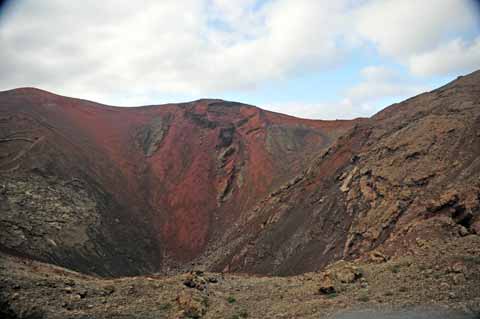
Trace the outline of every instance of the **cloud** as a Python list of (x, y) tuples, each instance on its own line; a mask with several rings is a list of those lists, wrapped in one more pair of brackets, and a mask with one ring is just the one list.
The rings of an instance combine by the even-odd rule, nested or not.
[[(222, 95), (226, 92), (248, 92), (269, 84), (330, 70), (364, 52), (379, 52), (387, 60), (386, 64), (398, 63), (412, 72), (411, 76), (431, 76), (467, 72), (478, 66), (479, 40), (465, 37), (477, 27), (472, 2), (465, 0), (441, 0), (429, 1), (407, 0), (335, 0), (146, 0), (138, 2), (119, 0), (68, 2), (61, 0), (18, 0), (11, 3), (0, 18), (0, 90), (23, 86), (35, 86), (63, 94), (119, 105), (163, 102), (158, 97), (192, 97)], [(303, 102), (301, 97), (290, 97), (305, 106), (292, 111), (295, 115), (318, 114), (318, 110), (325, 110), (325, 117), (367, 115), (381, 98), (414, 94), (420, 86), (412, 81), (397, 78), (386, 68), (377, 66), (363, 69), (361, 83), (344, 90), (345, 95), (329, 108), (319, 92), (319, 101), (311, 104)], [(352, 70), (349, 75), (353, 78), (358, 70)], [(313, 112), (306, 110), (308, 104)]]
[(360, 72), (364, 79), (368, 80), (369, 81), (379, 81), (390, 80), (393, 78), (397, 77), (397, 75), (395, 71), (384, 66), (380, 66), (376, 65), (374, 66), (368, 66), (363, 68)]
[(435, 49), (418, 55), (415, 55), (410, 58), (409, 65), (411, 72), (416, 75), (425, 76), (430, 76), (439, 75), (465, 73), (480, 68), (480, 37), (477, 37), (474, 41), (468, 42), (462, 39), (455, 39), (446, 44)]
[(415, 83), (407, 77), (401, 75), (394, 70), (383, 66), (367, 66), (360, 71), (362, 78), (360, 82), (346, 89), (344, 93), (345, 97), (339, 100), (328, 103), (312, 103), (296, 102), (280, 103), (268, 106), (271, 110), (305, 118), (332, 120), (339, 119), (350, 119), (358, 117), (368, 117), (389, 105), (385, 105), (387, 97), (390, 103), (393, 99), (399, 102), (406, 98), (433, 89), (429, 86)]
[(373, 0), (358, 8), (356, 12), (358, 33), (368, 43), (372, 43), (381, 54), (391, 57), (409, 68), (413, 75), (420, 76), (442, 76), (470, 72), (480, 67), (480, 38), (468, 39), (467, 33), (478, 32), (480, 17), (475, 1), (459, 0), (444, 0), (428, 1), (406, 0), (399, 1), (393, 0)]
[(267, 81), (287, 78), (292, 74), (307, 69), (311, 71), (335, 64), (343, 49), (338, 36), (342, 31), (340, 22), (344, 9), (344, 0), (339, 2), (299, 0), (294, 2), (286, 0), (272, 1), (260, 6), (256, 1), (194, 0), (172, 1), (144, 1), (139, 4), (128, 1), (84, 1), (74, 4), (58, 0), (40, 1), (24, 0), (18, 2), (4, 20), (0, 29), (1, 56), (4, 70), (8, 71), (0, 78), (0, 88), (31, 85), (75, 95), (84, 96), (86, 92), (93, 92), (93, 98), (120, 90), (126, 90), (131, 94), (143, 94), (145, 90), (161, 93), (204, 94), (213, 94), (227, 90), (239, 90), (253, 88)]
[(319, 103), (306, 103), (301, 101), (297, 101), (273, 103), (265, 106), (265, 108), (272, 111), (308, 119), (336, 120), (337, 119), (351, 119), (353, 118), (369, 116), (369, 114), (365, 114), (362, 109), (352, 104), (351, 100), (347, 99), (344, 99), (339, 101)]
[(441, 0), (429, 1), (407, 0), (372, 0), (357, 9), (357, 26), (359, 34), (369, 41), (375, 44), (380, 52), (386, 55), (394, 57), (400, 60), (408, 59), (411, 55), (425, 52), (437, 47), (439, 43), (449, 38), (452, 34), (468, 30), (476, 25), (478, 17), (472, 1), (460, 0)]
[(400, 76), (399, 74), (392, 70), (382, 66), (368, 66), (361, 71), (363, 78), (362, 82), (348, 89), (346, 93), (347, 98), (351, 100), (353, 105), (354, 104), (369, 110), (369, 105), (371, 105), (386, 97), (391, 97), (395, 98), (412, 96), (426, 90), (426, 87), (420, 87), (417, 85), (413, 84), (406, 78)]

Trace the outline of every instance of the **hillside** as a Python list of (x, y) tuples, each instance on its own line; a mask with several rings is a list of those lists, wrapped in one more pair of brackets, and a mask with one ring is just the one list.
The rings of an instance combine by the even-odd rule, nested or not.
[(223, 241), (232, 244), (226, 249), (221, 246), (222, 253), (212, 253), (213, 257), (228, 254), (227, 258), (216, 260), (219, 270), (275, 274), (296, 274), (315, 270), (335, 260), (365, 257), (369, 252), (376, 250), (387, 256), (402, 256), (409, 253), (413, 246), (439, 238), (447, 241), (471, 234), (480, 235), (480, 72), (476, 71), (439, 89), (391, 106), (366, 121), (355, 126), (315, 159), (311, 165), (292, 183), (272, 193), (255, 208), (246, 214), (240, 226)]
[(218, 100), (201, 100), (189, 103), (129, 108), (118, 108), (60, 96), (36, 89), (27, 89), (0, 92), (0, 172), (2, 179), (0, 234), (0, 249), (6, 252), (37, 259), (89, 273), (114, 276), (175, 270), (200, 255), (246, 212), (265, 196), (298, 174), (313, 156), (330, 145), (340, 135), (354, 124), (349, 121), (311, 121), (268, 112), (252, 106)]
[[(478, 318), (480, 311), (480, 74), (479, 70), (439, 88), (391, 106), (368, 119), (348, 121), (310, 121), (264, 111), (253, 106), (216, 100), (135, 108), (119, 108), (63, 97), (35, 89), (20, 89), (0, 93), (0, 188), (0, 314), (12, 318), (207, 318), (337, 318), (337, 311), (378, 310), (387, 318)], [(424, 314), (418, 307), (440, 311), (441, 315)], [(402, 311), (398, 316), (383, 311)], [(407, 317), (405, 309), (414, 310)]]

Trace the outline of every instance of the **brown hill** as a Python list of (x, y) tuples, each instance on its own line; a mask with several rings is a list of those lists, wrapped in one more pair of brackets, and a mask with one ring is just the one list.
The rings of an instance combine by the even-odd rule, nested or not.
[(114, 276), (173, 270), (200, 256), (229, 231), (236, 228), (237, 221), (264, 197), (297, 175), (316, 154), (330, 146), (335, 139), (354, 125), (353, 121), (310, 121), (265, 111), (252, 106), (219, 100), (201, 100), (189, 103), (131, 108), (118, 108), (52, 94), (41, 90), (25, 88), (0, 93), (0, 163), (1, 185), (0, 247), (3, 251), (61, 265), (85, 272)]
[(134, 108), (117, 108), (59, 96), (35, 89), (21, 89), (0, 93), (1, 198), (0, 244), (3, 251), (33, 258), (86, 272), (113, 276), (159, 272), (177, 272), (194, 266), (210, 270), (285, 275), (314, 271), (338, 260), (368, 259), (371, 254), (387, 259), (408, 254), (416, 247), (437, 239), (448, 241), (480, 233), (479, 200), (480, 72), (474, 72), (439, 89), (391, 106), (370, 119), (353, 121), (309, 121), (264, 111), (252, 106), (217, 100), (202, 100), (190, 103)]
[[(303, 120), (263, 111), (251, 106), (215, 100), (203, 100), (185, 104), (123, 109), (53, 95), (39, 90), (23, 89), (0, 93), (0, 249), (0, 316), (11, 318), (312, 318), (376, 317), (393, 318), (478, 318), (480, 305), (480, 70), (445, 86), (394, 105), (366, 120), (331, 122)], [(145, 276), (122, 278), (103, 278), (76, 273), (51, 263), (90, 273), (111, 276), (141, 274)], [(150, 274), (157, 271), (178, 272), (193, 268), (197, 270), (165, 277)], [(200, 270), (241, 272), (250, 274), (207, 273)], [(287, 277), (262, 277), (257, 274), (300, 275)], [(333, 315), (336, 311), (356, 310), (360, 313)]]
[(217, 270), (275, 274), (296, 274), (317, 269), (336, 260), (345, 259), (368, 258), (368, 253), (374, 252), (386, 258), (411, 254), (413, 248), (440, 239), (446, 242), (453, 241), (462, 236), (480, 235), (480, 70), (436, 90), (391, 106), (364, 122), (356, 125), (333, 145), (316, 158), (312, 165), (295, 179), (295, 183), (287, 185), (272, 193), (256, 207), (244, 216), (238, 227), (221, 242), (230, 243), (212, 253), (206, 261), (212, 263)]

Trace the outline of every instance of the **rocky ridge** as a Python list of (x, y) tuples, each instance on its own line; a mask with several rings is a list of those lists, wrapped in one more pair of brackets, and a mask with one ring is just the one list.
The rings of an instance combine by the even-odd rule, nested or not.
[(476, 72), (435, 91), (423, 94), (388, 108), (367, 121), (356, 125), (319, 156), (308, 169), (262, 201), (244, 217), (237, 229), (225, 237), (224, 241), (232, 244), (226, 248), (221, 246), (222, 253), (214, 252), (211, 257), (227, 255), (223, 260), (216, 260), (219, 270), (255, 272), (275, 274), (296, 274), (313, 270), (339, 259), (349, 260), (361, 257), (376, 249), (383, 251), (386, 255), (403, 255), (418, 241), (436, 238), (452, 239), (470, 234), (479, 235), (478, 226), (480, 222), (479, 188), (480, 172), (479, 166), (480, 72)]

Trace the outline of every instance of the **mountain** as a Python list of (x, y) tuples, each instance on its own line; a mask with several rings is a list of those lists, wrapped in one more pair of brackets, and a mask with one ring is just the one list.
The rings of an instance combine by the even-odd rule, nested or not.
[[(32, 88), (0, 92), (0, 316), (11, 318), (313, 318), (332, 315), (335, 311), (358, 309), (401, 310), (401, 314), (381, 314), (388, 318), (478, 318), (480, 307), (480, 70), (439, 88), (391, 106), (368, 119), (345, 121), (310, 121), (265, 111), (252, 106), (218, 100), (201, 100), (189, 103), (131, 108), (118, 108), (60, 96)], [(426, 314), (425, 307), (441, 311)]]
[(301, 119), (265, 111), (253, 106), (219, 100), (201, 100), (188, 103), (128, 108), (113, 107), (82, 100), (64, 97), (36, 89), (25, 88), (0, 92), (0, 168), (1, 182), (0, 251), (36, 259), (88, 273), (113, 276), (161, 272), (174, 272), (213, 248), (226, 233), (236, 228), (235, 224), (263, 198), (299, 174), (308, 162), (359, 121), (317, 121)]
[(336, 260), (364, 258), (374, 251), (388, 257), (408, 255), (413, 247), (438, 239), (448, 242), (467, 235), (480, 236), (480, 70), (438, 89), (390, 106), (368, 120), (357, 124), (309, 164), (308, 168), (291, 183), (274, 192), (244, 216), (236, 230), (221, 242), (232, 243), (211, 255), (217, 270), (284, 275), (314, 271)]

